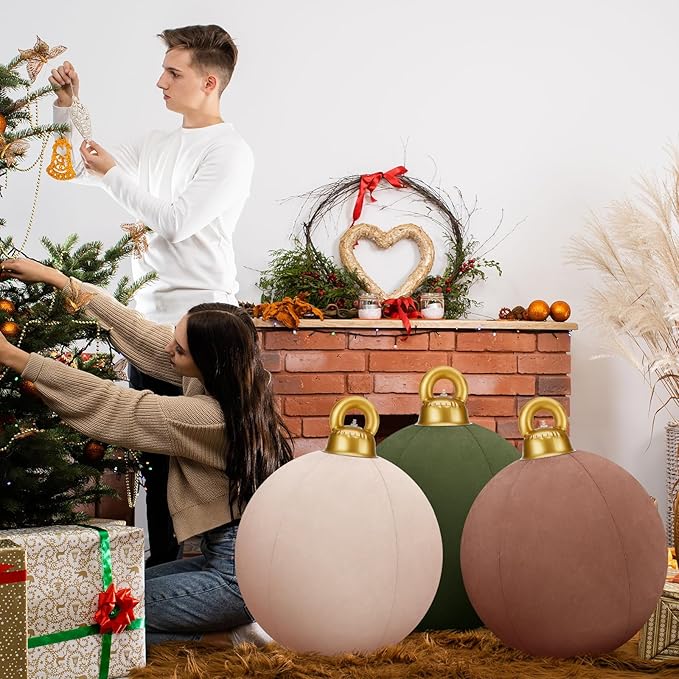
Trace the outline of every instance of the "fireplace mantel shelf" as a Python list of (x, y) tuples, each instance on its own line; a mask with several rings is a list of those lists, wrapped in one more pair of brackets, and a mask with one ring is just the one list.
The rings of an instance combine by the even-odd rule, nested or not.
[[(545, 321), (540, 322), (524, 321), (480, 320), (433, 320), (411, 319), (412, 329), (435, 330), (496, 330), (536, 332), (559, 332), (572, 331), (578, 329), (577, 323)], [(401, 321), (397, 319), (382, 319), (376, 320), (348, 319), (329, 319), (325, 320), (311, 319), (301, 319), (299, 329), (319, 329), (323, 328), (352, 330), (359, 329), (386, 329), (395, 330), (404, 329)], [(289, 329), (280, 322), (268, 320), (254, 319), (255, 324), (259, 329), (272, 328)]]

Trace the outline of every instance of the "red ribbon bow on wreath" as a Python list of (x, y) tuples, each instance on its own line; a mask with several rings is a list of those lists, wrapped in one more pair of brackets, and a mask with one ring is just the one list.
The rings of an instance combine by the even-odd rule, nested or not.
[(397, 166), (386, 172), (379, 172), (371, 174), (362, 175), (360, 179), (358, 196), (353, 211), (353, 225), (360, 216), (366, 191), (367, 191), (372, 202), (376, 202), (372, 194), (379, 184), (380, 180), (385, 179), (388, 183), (397, 188), (401, 188), (405, 186), (399, 177), (408, 171), (404, 166)]
[(115, 584), (111, 583), (107, 589), (98, 595), (98, 609), (94, 615), (95, 622), (99, 624), (99, 630), (100, 634), (113, 633), (121, 633), (135, 619), (134, 608), (139, 602), (132, 594), (130, 588), (116, 589)]
[(411, 332), (410, 318), (420, 318), (421, 314), (413, 297), (400, 297), (398, 298), (392, 298), (388, 299), (383, 302), (383, 316), (387, 318), (399, 318), (402, 322), (406, 330), (408, 336)]

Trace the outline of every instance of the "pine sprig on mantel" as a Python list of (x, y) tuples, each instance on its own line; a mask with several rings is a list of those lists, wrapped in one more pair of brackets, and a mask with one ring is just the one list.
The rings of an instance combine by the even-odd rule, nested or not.
[(305, 244), (294, 238), (292, 248), (272, 251), (269, 266), (261, 274), (258, 286), (262, 291), (261, 301), (275, 301), (287, 297), (294, 297), (303, 292), (308, 293), (308, 302), (317, 307), (324, 308), (330, 304), (336, 304), (339, 309), (347, 309), (352, 307), (362, 288), (362, 283), (357, 275), (334, 263), (332, 259), (322, 253), (311, 243)]

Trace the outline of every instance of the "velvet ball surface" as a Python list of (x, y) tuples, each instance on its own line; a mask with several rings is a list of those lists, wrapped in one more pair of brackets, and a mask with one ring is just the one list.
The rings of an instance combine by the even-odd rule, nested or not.
[(366, 458), (315, 451), (285, 464), (263, 483), (247, 505), (240, 523), (236, 546), (236, 573), (244, 601), (257, 622), (279, 643), (297, 651), (324, 653), (368, 652), (385, 645), (398, 643), (414, 629), (432, 602), (441, 576), (442, 548), (438, 524), (430, 504), (415, 482), (397, 467), (380, 457)]
[(461, 546), (461, 568), (469, 598), (486, 626), (506, 644), (534, 655), (559, 657), (610, 652), (631, 638), (650, 617), (662, 592), (666, 571), (666, 539), (662, 522), (650, 496), (632, 475), (616, 464), (596, 454), (578, 451), (568, 454), (518, 461), (498, 473), (477, 497), (465, 523)]
[(519, 458), (517, 449), (492, 431), (474, 424), (453, 426), (430, 426), (412, 425), (397, 432), (384, 440), (376, 449), (379, 455), (399, 466), (419, 485), (431, 503), (440, 526), (444, 553), (442, 577), (436, 596), (425, 616), (418, 626), (418, 630), (435, 629), (468, 629), (480, 626), (481, 622), (466, 594), (460, 568), (460, 544), (464, 523), (470, 508), (478, 494), (494, 474)]

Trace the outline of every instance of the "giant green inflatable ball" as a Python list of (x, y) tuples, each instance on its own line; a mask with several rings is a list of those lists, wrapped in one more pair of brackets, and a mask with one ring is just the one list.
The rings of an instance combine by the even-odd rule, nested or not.
[[(489, 480), (506, 466), (521, 457), (515, 447), (492, 431), (469, 422), (466, 410), (467, 384), (461, 373), (453, 368), (443, 366), (429, 371), (422, 380), (420, 390), (423, 406), (418, 423), (407, 427), (391, 435), (378, 445), (377, 454), (400, 467), (420, 486), (434, 509), (440, 528), (443, 544), (443, 572), (435, 599), (417, 629), (450, 629), (465, 630), (483, 625), (467, 597), (463, 582), (460, 565), (460, 544), (463, 527), (471, 505)], [(450, 379), (456, 387), (456, 396), (433, 396), (433, 385), (441, 378)]]

